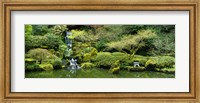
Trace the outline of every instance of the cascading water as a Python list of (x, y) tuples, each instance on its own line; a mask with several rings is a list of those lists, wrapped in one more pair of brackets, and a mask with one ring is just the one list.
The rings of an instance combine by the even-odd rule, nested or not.
[[(67, 46), (66, 52), (65, 52), (68, 57), (70, 57), (72, 52), (72, 39), (69, 38), (70, 35), (71, 37), (72, 33), (70, 32), (66, 32), (65, 39), (65, 43)], [(77, 63), (77, 60), (73, 58), (69, 59), (71, 58), (68, 58), (70, 62), (70, 66), (66, 69), (68, 69), (73, 73), (75, 73), (77, 69), (80, 69), (80, 67)]]

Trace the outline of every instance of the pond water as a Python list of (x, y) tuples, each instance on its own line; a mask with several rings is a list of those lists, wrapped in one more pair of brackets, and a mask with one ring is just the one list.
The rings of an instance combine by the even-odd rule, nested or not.
[(109, 70), (100, 69), (96, 69), (82, 70), (83, 69), (78, 70), (75, 72), (71, 72), (70, 70), (66, 70), (62, 69), (62, 70), (45, 71), (41, 71), (27, 72), (25, 74), (25, 78), (175, 78), (175, 74), (172, 73), (172, 74), (160, 72), (150, 71), (135, 72), (131, 71), (124, 70), (120, 70), (119, 74), (115, 74), (109, 73)]

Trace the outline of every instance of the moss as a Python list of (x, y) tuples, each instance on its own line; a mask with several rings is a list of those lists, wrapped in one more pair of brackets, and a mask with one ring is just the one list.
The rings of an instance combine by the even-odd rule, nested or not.
[(96, 66), (92, 63), (88, 62), (84, 63), (82, 63), (81, 66), (82, 69), (91, 69)]
[(54, 69), (52, 64), (40, 64), (39, 66), (42, 70), (49, 71)]

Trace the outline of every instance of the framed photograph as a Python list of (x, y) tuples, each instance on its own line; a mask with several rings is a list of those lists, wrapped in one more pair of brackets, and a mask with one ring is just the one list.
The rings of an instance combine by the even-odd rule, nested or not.
[(109, 2), (103, 1), (83, 2), (79, 1), (49, 2), (47, 1), (40, 2), (2, 2), (2, 33), (1, 37), (2, 41), (2, 52), (1, 85), (2, 83), (1, 96), (2, 100), (41, 100), (45, 99), (46, 101), (64, 99), (72, 100), (85, 99), (83, 100), (94, 99), (92, 100), (110, 99), (117, 100), (117, 102), (127, 101), (129, 99), (136, 101), (140, 99), (156, 99), (180, 101), (186, 100), (196, 102), (199, 100), (198, 61), (198, 31), (197, 26), (199, 25), (198, 20), (199, 15), (198, 10), (199, 1), (175, 2), (152, 2), (147, 3), (136, 1), (121, 1)]

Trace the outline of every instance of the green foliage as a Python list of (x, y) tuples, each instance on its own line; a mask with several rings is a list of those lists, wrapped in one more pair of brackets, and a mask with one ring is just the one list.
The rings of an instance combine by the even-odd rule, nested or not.
[[(64, 57), (62, 56), (67, 57), (68, 52), (71, 52), (69, 51), (65, 51), (68, 50), (66, 45), (59, 45), (59, 51), (58, 49), (59, 52), (57, 54), (58, 57), (62, 58)], [(70, 53), (68, 54), (73, 54), (71, 53)]]
[(32, 25), (32, 34), (35, 35), (43, 35), (47, 34), (49, 29), (48, 26), (49, 25)]
[(32, 33), (32, 25), (25, 25), (25, 35), (31, 35)]
[(52, 27), (49, 31), (49, 33), (51, 33), (57, 35), (64, 36), (66, 31), (68, 30), (67, 25), (56, 25)]
[(136, 52), (137, 52), (138, 49), (144, 46), (145, 46), (145, 42), (143, 42), (147, 39), (153, 38), (157, 36), (156, 35), (152, 30), (141, 30), (143, 31), (138, 31), (137, 35), (131, 35), (123, 36), (121, 40), (119, 41), (111, 42), (107, 44), (107, 50), (114, 50), (112, 49), (122, 52), (127, 52), (133, 54)]
[(136, 34), (138, 31), (143, 30), (148, 28), (148, 25), (124, 25), (123, 27), (122, 25), (123, 33), (126, 34)]
[(39, 66), (42, 70), (49, 71), (54, 69), (52, 64), (40, 64)]
[(39, 48), (35, 48), (37, 49), (33, 49), (27, 52), (29, 53), (26, 54), (29, 54), (31, 58), (35, 59), (41, 64), (43, 60), (48, 59), (56, 59), (57, 57), (49, 52), (48, 50)]
[(162, 56), (158, 57), (158, 58), (156, 66), (158, 68), (172, 68), (173, 66), (174, 64), (175, 66), (175, 58), (174, 57), (166, 56)]
[(99, 40), (101, 41), (97, 41), (95, 45), (96, 48), (100, 51), (104, 50), (106, 48), (106, 44), (109, 43), (105, 40)]
[(25, 58), (25, 63), (36, 63), (36, 60), (32, 58)]
[(27, 51), (34, 48), (44, 48), (48, 49), (46, 48), (53, 49), (58, 49), (58, 46), (62, 44), (64, 44), (64, 43), (59, 36), (51, 34), (48, 34), (44, 36), (40, 36), (26, 35), (25, 38), (25, 47), (26, 51)]
[(118, 74), (120, 70), (120, 61), (118, 60), (114, 62), (114, 65), (113, 63), (109, 71), (114, 74)]
[(113, 55), (112, 57), (111, 53), (107, 52), (99, 52), (95, 58), (94, 57), (94, 62), (95, 62), (97, 67), (105, 67), (110, 68), (111, 66), (115, 61), (113, 61)]
[(166, 68), (174, 68), (175, 62), (175, 58), (174, 57), (166, 56), (159, 56), (157, 57), (152, 57), (146, 62), (145, 67), (150, 70), (155, 70), (155, 68), (161, 68), (159, 69)]
[(156, 67), (156, 63), (158, 62), (154, 59), (150, 59), (146, 62), (145, 67), (147, 70), (154, 70)]
[(139, 62), (140, 66), (145, 66), (145, 64), (148, 60), (149, 58), (145, 56), (138, 55), (134, 55), (133, 60), (135, 62)]
[(70, 36), (68, 36), (68, 38), (73, 39), (78, 38), (78, 36), (83, 36), (88, 34), (84, 31), (71, 30), (73, 31), (71, 31), (72, 35)]
[(62, 60), (58, 58), (54, 60), (52, 64), (54, 69), (62, 69)]
[(119, 66), (111, 69), (110, 68), (110, 72), (114, 74), (119, 74), (120, 68)]
[(29, 64), (31, 63), (25, 63), (25, 71), (41, 71), (42, 70), (39, 66), (38, 64), (33, 63)]
[(90, 62), (91, 58), (91, 54), (89, 53), (85, 53), (87, 54), (84, 54), (83, 58), (83, 62)]
[(91, 69), (95, 67), (95, 65), (94, 64), (89, 62), (84, 62), (86, 63), (82, 63), (81, 66), (82, 69)]
[(131, 61), (131, 59), (129, 55), (124, 53), (117, 52), (115, 53), (103, 52), (99, 52), (95, 58), (93, 60), (96, 64), (97, 67), (101, 67), (110, 68), (115, 62), (119, 60), (120, 64), (120, 66), (126, 65), (130, 65), (131, 63), (130, 59)]

